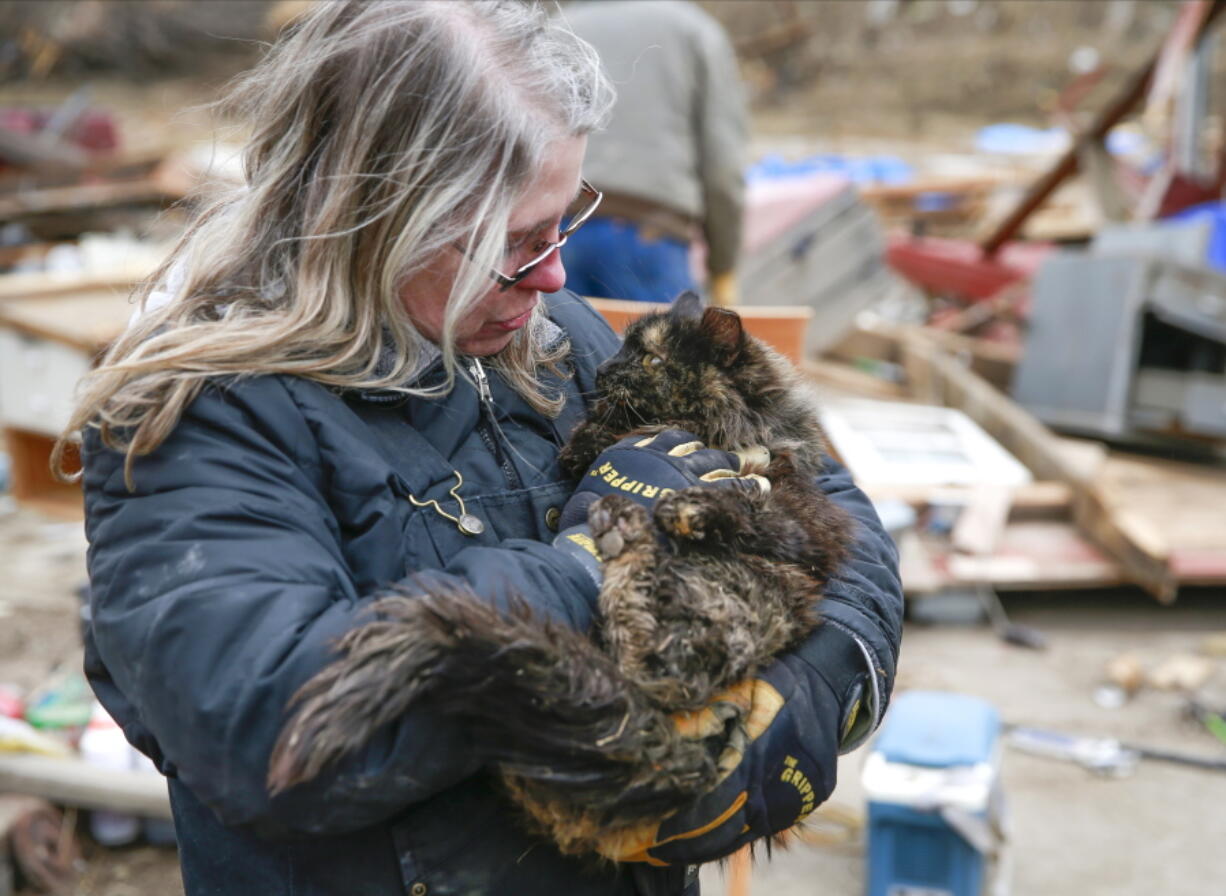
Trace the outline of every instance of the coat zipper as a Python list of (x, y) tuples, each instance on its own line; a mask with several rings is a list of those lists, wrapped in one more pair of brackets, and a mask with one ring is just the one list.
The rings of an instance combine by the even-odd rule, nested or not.
[(476, 384), (481, 406), (481, 419), (478, 424), (478, 431), (483, 440), (494, 455), (510, 486), (515, 489), (523, 488), (522, 482), (502, 447), (498, 435), (488, 377), (479, 359), (473, 357), (469, 368)]

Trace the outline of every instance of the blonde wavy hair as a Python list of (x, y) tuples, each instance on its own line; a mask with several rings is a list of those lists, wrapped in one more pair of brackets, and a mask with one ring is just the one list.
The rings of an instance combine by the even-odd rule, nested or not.
[[(82, 382), (78, 405), (52, 460), (62, 473), (64, 449), (88, 427), (98, 428), (103, 445), (126, 452), (125, 475), (131, 488), (133, 460), (160, 446), (204, 384), (214, 377), (289, 374), (335, 387), (393, 389), (412, 395), (440, 395), (453, 387), (458, 369), (454, 339), (457, 323), (491, 287), (488, 271), (501, 263), (511, 210), (554, 140), (589, 133), (604, 123), (613, 95), (592, 48), (552, 19), (539, 4), (513, 0), (406, 2), (400, 0), (340, 0), (318, 4), (269, 50), (261, 63), (237, 82), (224, 103), (253, 127), (244, 155), (245, 183), (204, 208), (163, 266), (136, 291), (143, 312)], [(408, 386), (427, 345), (406, 314), (400, 286), (439, 252), (459, 247), (471, 257), (450, 289), (440, 343), (448, 377), (432, 391)], [(537, 373), (561, 360), (567, 346), (541, 347), (530, 324), (492, 362), (524, 398), (544, 413), (557, 414), (561, 397), (546, 394)], [(170, 300), (154, 308), (149, 294), (169, 290)]]

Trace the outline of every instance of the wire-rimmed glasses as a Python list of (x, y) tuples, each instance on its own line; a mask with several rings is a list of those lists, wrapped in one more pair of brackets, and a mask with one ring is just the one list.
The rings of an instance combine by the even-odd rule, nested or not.
[(531, 253), (530, 260), (516, 268), (513, 274), (507, 275), (496, 269), (490, 273), (504, 291), (521, 281), (565, 244), (570, 236), (590, 218), (600, 204), (603, 194), (585, 180), (581, 180), (579, 192), (564, 214), (558, 240), (535, 240), (529, 245), (512, 246), (508, 248), (508, 257), (518, 252)]

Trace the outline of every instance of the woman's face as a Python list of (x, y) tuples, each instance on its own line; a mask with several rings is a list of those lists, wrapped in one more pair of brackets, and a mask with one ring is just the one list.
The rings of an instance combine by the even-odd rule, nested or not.
[[(564, 286), (565, 274), (559, 253), (555, 251), (520, 282), (504, 290), (491, 277), (489, 290), (458, 324), (456, 335), (457, 350), (462, 354), (484, 356), (495, 354), (507, 346), (516, 332), (527, 324), (542, 292), (554, 292)], [(556, 241), (561, 218), (580, 188), (581, 167), (586, 147), (586, 137), (571, 137), (555, 142), (546, 153), (545, 162), (512, 210), (507, 244), (521, 243), (530, 244), (537, 238)], [(434, 342), (440, 342), (446, 301), (464, 256), (459, 250), (445, 250), (431, 264), (409, 280), (400, 294), (417, 330)], [(510, 258), (504, 273), (509, 273), (522, 262)]]

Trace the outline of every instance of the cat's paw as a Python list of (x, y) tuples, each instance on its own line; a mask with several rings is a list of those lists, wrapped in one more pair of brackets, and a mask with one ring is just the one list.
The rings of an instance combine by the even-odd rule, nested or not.
[(628, 547), (653, 540), (650, 520), (646, 507), (621, 495), (607, 495), (594, 502), (589, 510), (588, 522), (594, 539), (603, 559), (607, 561), (620, 556)]
[(713, 488), (694, 487), (681, 490), (658, 501), (654, 508), (655, 523), (668, 535), (680, 541), (713, 543), (725, 541), (744, 523), (743, 500), (729, 490)]

